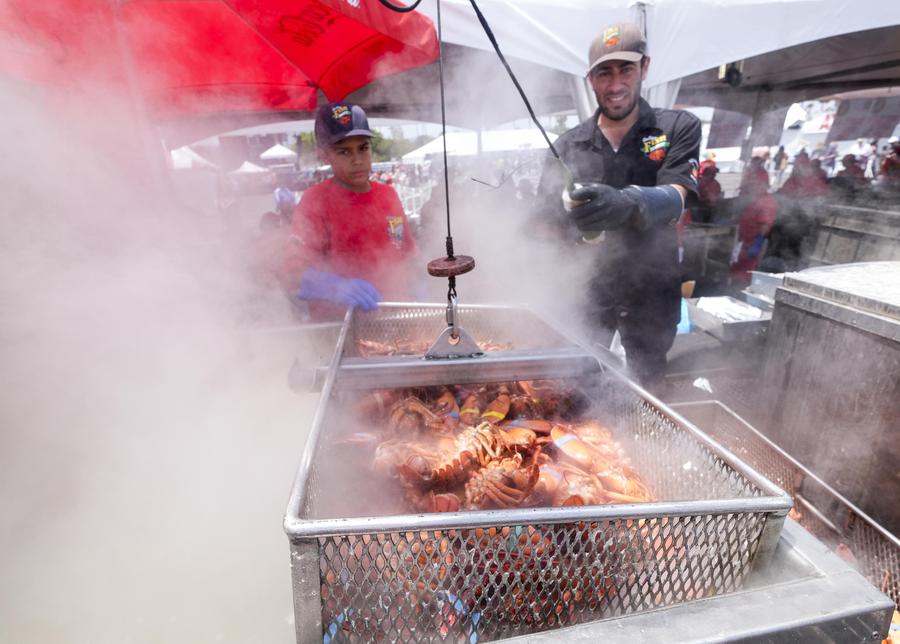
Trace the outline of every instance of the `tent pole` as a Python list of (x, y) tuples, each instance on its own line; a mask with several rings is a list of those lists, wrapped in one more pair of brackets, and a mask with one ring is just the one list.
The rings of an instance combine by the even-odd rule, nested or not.
[(629, 6), (635, 7), (636, 19), (635, 21), (638, 25), (645, 39), (648, 39), (647, 16), (647, 2), (643, 0), (634, 0)]
[(476, 155), (480, 157), (483, 151), (483, 131), (484, 127), (483, 122), (483, 114), (479, 110), (479, 121), (478, 126), (476, 132)]
[(767, 112), (770, 107), (771, 102), (769, 92), (763, 101), (763, 89), (761, 88), (756, 91), (754, 109), (751, 116), (750, 129), (750, 135), (746, 136), (742, 144), (740, 159), (745, 168), (752, 157), (753, 144), (754, 138), (753, 133), (758, 123), (760, 123), (763, 115)]
[(596, 100), (592, 92), (588, 91), (587, 81), (585, 78), (572, 76), (569, 80), (570, 86), (570, 93), (574, 101), (577, 115), (579, 121), (583, 121), (590, 117), (596, 110)]

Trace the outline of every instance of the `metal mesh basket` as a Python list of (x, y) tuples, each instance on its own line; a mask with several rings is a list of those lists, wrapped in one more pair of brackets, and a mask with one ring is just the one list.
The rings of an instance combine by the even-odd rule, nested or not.
[(900, 604), (900, 541), (857, 508), (724, 405), (717, 401), (690, 402), (672, 405), (676, 409), (694, 422), (715, 440), (721, 443), (755, 469), (763, 474), (793, 497), (796, 504), (796, 520), (808, 531), (829, 545), (846, 559), (855, 564), (868, 580), (891, 598), (896, 604)]
[(516, 509), (411, 515), (374, 501), (363, 493), (374, 486), (353, 478), (353, 464), (342, 454), (337, 442), (342, 433), (357, 430), (346, 421), (347, 391), (338, 387), (342, 348), (339, 344), (287, 512), (284, 526), (290, 538), (298, 641), (355, 642), (401, 641), (482, 642), (655, 608), (736, 590), (750, 571), (769, 562), (791, 502), (784, 493), (635, 385), (599, 367), (571, 381), (589, 396), (594, 407), (587, 413), (608, 424), (660, 501), (642, 504)]
[[(399, 340), (428, 347), (446, 327), (446, 306), (437, 304), (420, 304), (388, 303), (371, 312), (356, 311), (345, 348), (344, 357), (360, 357), (359, 340), (365, 340), (388, 343)], [(558, 348), (573, 344), (532, 312), (518, 308), (484, 305), (459, 305), (457, 312), (460, 325), (479, 343), (494, 342), (509, 344), (513, 351), (532, 351)]]

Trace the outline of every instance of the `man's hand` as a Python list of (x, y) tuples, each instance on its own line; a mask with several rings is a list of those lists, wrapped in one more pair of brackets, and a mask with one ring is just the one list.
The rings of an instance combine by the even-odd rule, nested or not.
[(308, 269), (302, 276), (300, 288), (297, 292), (297, 298), (305, 300), (324, 300), (340, 304), (353, 305), (365, 311), (376, 309), (382, 298), (377, 289), (366, 280), (354, 278), (345, 278), (327, 272)]
[(619, 229), (639, 213), (639, 205), (637, 201), (622, 191), (603, 184), (588, 184), (571, 192), (569, 196), (572, 202), (582, 202), (572, 208), (569, 212), (569, 216), (582, 233), (598, 233), (602, 231)]

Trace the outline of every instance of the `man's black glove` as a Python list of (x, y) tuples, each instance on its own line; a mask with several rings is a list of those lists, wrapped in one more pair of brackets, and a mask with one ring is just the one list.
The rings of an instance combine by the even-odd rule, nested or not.
[(580, 231), (585, 234), (596, 234), (606, 230), (615, 230), (627, 224), (633, 224), (637, 230), (646, 230), (653, 226), (673, 224), (678, 219), (684, 208), (684, 201), (682, 195), (673, 185), (653, 186), (629, 186), (620, 190), (604, 184), (588, 184), (573, 191), (568, 195), (569, 201), (579, 204), (569, 209), (569, 215)]
[(572, 202), (585, 202), (573, 207), (568, 214), (571, 219), (582, 233), (598, 233), (602, 231), (618, 229), (630, 221), (634, 217), (639, 214), (639, 203), (634, 198), (620, 190), (604, 184), (589, 184), (571, 191), (569, 197)]

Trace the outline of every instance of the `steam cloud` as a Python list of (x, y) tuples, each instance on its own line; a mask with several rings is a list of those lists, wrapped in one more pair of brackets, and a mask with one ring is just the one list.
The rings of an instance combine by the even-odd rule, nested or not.
[[(7, 147), (3, 167), (0, 335), (4, 357), (0, 371), (0, 441), (3, 526), (0, 537), (4, 573), (0, 579), (0, 641), (185, 642), (210, 641), (268, 642), (293, 640), (290, 569), (281, 516), (316, 403), (316, 396), (290, 392), (285, 381), (291, 362), (305, 348), (290, 330), (252, 333), (238, 326), (254, 288), (245, 277), (247, 244), (228, 223), (174, 203), (166, 171), (127, 98), (98, 91), (56, 103), (33, 87), (8, 83), (0, 88), (6, 101), (0, 134)], [(496, 195), (469, 179), (497, 180), (488, 169), (453, 167), (462, 180), (461, 198), (451, 201), (456, 251), (477, 257), (476, 271), (459, 279), (460, 301), (527, 304), (565, 319), (580, 295), (588, 264), (557, 246), (541, 241), (525, 223), (525, 210), (499, 207)], [(485, 87), (479, 69), (468, 68), (451, 89), (473, 114), (499, 110), (507, 121), (524, 116), (524, 108), (508, 86)], [(422, 239), (422, 280), (430, 301), (444, 301), (447, 282), (426, 277), (423, 264), (443, 253), (443, 217), (433, 235)], [(265, 317), (275, 325), (291, 321), (281, 299), (274, 298)], [(438, 93), (436, 83), (411, 90)]]
[(243, 248), (227, 228), (171, 203), (164, 185), (155, 183), (133, 122), (109, 115), (132, 113), (119, 97), (91, 95), (105, 114), (75, 101), (60, 110), (33, 88), (6, 84), (0, 135), (7, 145), (3, 170), (0, 336), (4, 350), (0, 375), (0, 484), (2, 491), (0, 642), (84, 641), (103, 642), (291, 641), (293, 634), (287, 542), (279, 524), (315, 399), (291, 394), (284, 381), (297, 343), (260, 342), (235, 326), (249, 290), (242, 276)]

